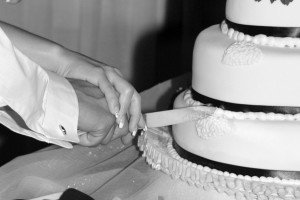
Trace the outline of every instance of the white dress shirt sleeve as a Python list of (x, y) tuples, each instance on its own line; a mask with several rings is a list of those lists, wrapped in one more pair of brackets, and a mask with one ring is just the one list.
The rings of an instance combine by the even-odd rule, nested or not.
[(77, 130), (78, 117), (79, 113), (78, 108), (78, 101), (74, 90), (68, 81), (64, 78), (52, 72), (46, 71), (27, 57), (14, 46), (0, 27), (0, 106), (3, 106), (0, 110), (0, 122), (12, 130), (21, 134), (33, 137), (39, 140), (59, 145), (68, 148), (72, 148), (72, 143), (78, 143), (79, 141)]

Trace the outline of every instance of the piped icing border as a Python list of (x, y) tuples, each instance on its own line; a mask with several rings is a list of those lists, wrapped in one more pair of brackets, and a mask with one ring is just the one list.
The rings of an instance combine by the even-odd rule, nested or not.
[(180, 157), (175, 150), (172, 145), (173, 140), (168, 133), (158, 130), (151, 129), (139, 137), (138, 142), (138, 146), (143, 153), (143, 157), (145, 157), (148, 164), (152, 166), (153, 169), (160, 170), (169, 175), (174, 179), (179, 179), (189, 184), (190, 185), (206, 191), (214, 190), (220, 193), (224, 193), (238, 200), (247, 199), (264, 199), (291, 200), (300, 198), (300, 180), (282, 180), (278, 178), (249, 176), (237, 175), (233, 173), (224, 172), (204, 166), (198, 165)]
[[(300, 121), (300, 114), (294, 114), (296, 115), (288, 114), (269, 113), (259, 112), (237, 112), (226, 110), (217, 107), (213, 115), (216, 117), (223, 117), (227, 119), (246, 120), (250, 120), (271, 121)], [(189, 106), (195, 106), (204, 105), (200, 102), (196, 101), (192, 98), (191, 90), (189, 89), (185, 91), (184, 96), (184, 100), (188, 107)]]
[(234, 28), (229, 28), (228, 23), (227, 25), (226, 20), (225, 20), (220, 24), (222, 33), (226, 35), (231, 39), (238, 41), (251, 42), (257, 45), (286, 48), (284, 47), (293, 48), (300, 48), (300, 38), (284, 37), (277, 37), (269, 36), (262, 34), (260, 34), (253, 36), (247, 34), (233, 29)]

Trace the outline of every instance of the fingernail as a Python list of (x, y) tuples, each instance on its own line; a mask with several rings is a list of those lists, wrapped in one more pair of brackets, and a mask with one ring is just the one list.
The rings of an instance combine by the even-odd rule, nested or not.
[(122, 129), (124, 125), (124, 120), (122, 118), (119, 123), (119, 128)]
[(119, 113), (117, 112), (115, 112), (115, 116), (117, 120), (119, 117)]
[(137, 130), (135, 130), (132, 132), (132, 136), (135, 137), (137, 133)]
[(145, 133), (148, 129), (148, 128), (146, 124), (143, 130)]

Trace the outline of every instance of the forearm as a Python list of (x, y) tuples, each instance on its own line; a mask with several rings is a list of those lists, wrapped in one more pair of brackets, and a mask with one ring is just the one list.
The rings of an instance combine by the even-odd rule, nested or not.
[(27, 56), (35, 62), (47, 70), (59, 73), (61, 75), (69, 77), (69, 69), (79, 65), (83, 66), (87, 66), (85, 62), (89, 63), (88, 65), (98, 66), (102, 67), (107, 65), (95, 60), (77, 52), (72, 51), (52, 41), (47, 39), (31, 33), (27, 31), (12, 25), (0, 21), (0, 26), (4, 31), (16, 47)]
[(33, 34), (27, 31), (6, 23), (4, 22), (0, 22), (0, 27), (2, 28), (14, 45), (17, 48), (27, 56), (35, 62), (44, 68), (48, 70), (53, 71), (54, 66), (58, 67), (59, 66), (64, 65), (64, 52), (67, 51), (65, 48), (58, 44), (47, 39)]
[[(0, 114), (0, 122), (15, 131), (44, 141), (51, 142), (68, 147), (71, 145), (63, 141), (78, 142), (77, 130), (78, 106), (76, 95), (70, 84), (62, 77), (55, 73), (44, 70), (26, 56), (14, 46), (4, 32), (0, 28), (0, 53), (1, 57), (0, 62), (0, 106), (9, 106), (17, 115), (12, 115), (6, 110)], [(14, 120), (14, 116), (22, 119), (23, 124), (18, 121)]]

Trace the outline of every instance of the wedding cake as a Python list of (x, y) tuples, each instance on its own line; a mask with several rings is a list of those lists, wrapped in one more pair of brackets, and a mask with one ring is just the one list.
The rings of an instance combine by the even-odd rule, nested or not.
[[(227, 195), (229, 199), (300, 199), (300, 77), (300, 1), (294, 0), (227, 0), (226, 7), (226, 18), (221, 24), (212, 26), (201, 32), (195, 43), (193, 58), (192, 87), (181, 93), (174, 102), (174, 108), (195, 107), (200, 116), (197, 120), (179, 124), (172, 126), (172, 136), (159, 132), (147, 133), (139, 138), (139, 145), (149, 163), (157, 170), (161, 170), (175, 178), (186, 182), (202, 191), (206, 191), (205, 197), (209, 197), (214, 192)], [(200, 105), (215, 108), (213, 113), (202, 112)], [(214, 193), (213, 198), (224, 200), (224, 196), (217, 197)]]

